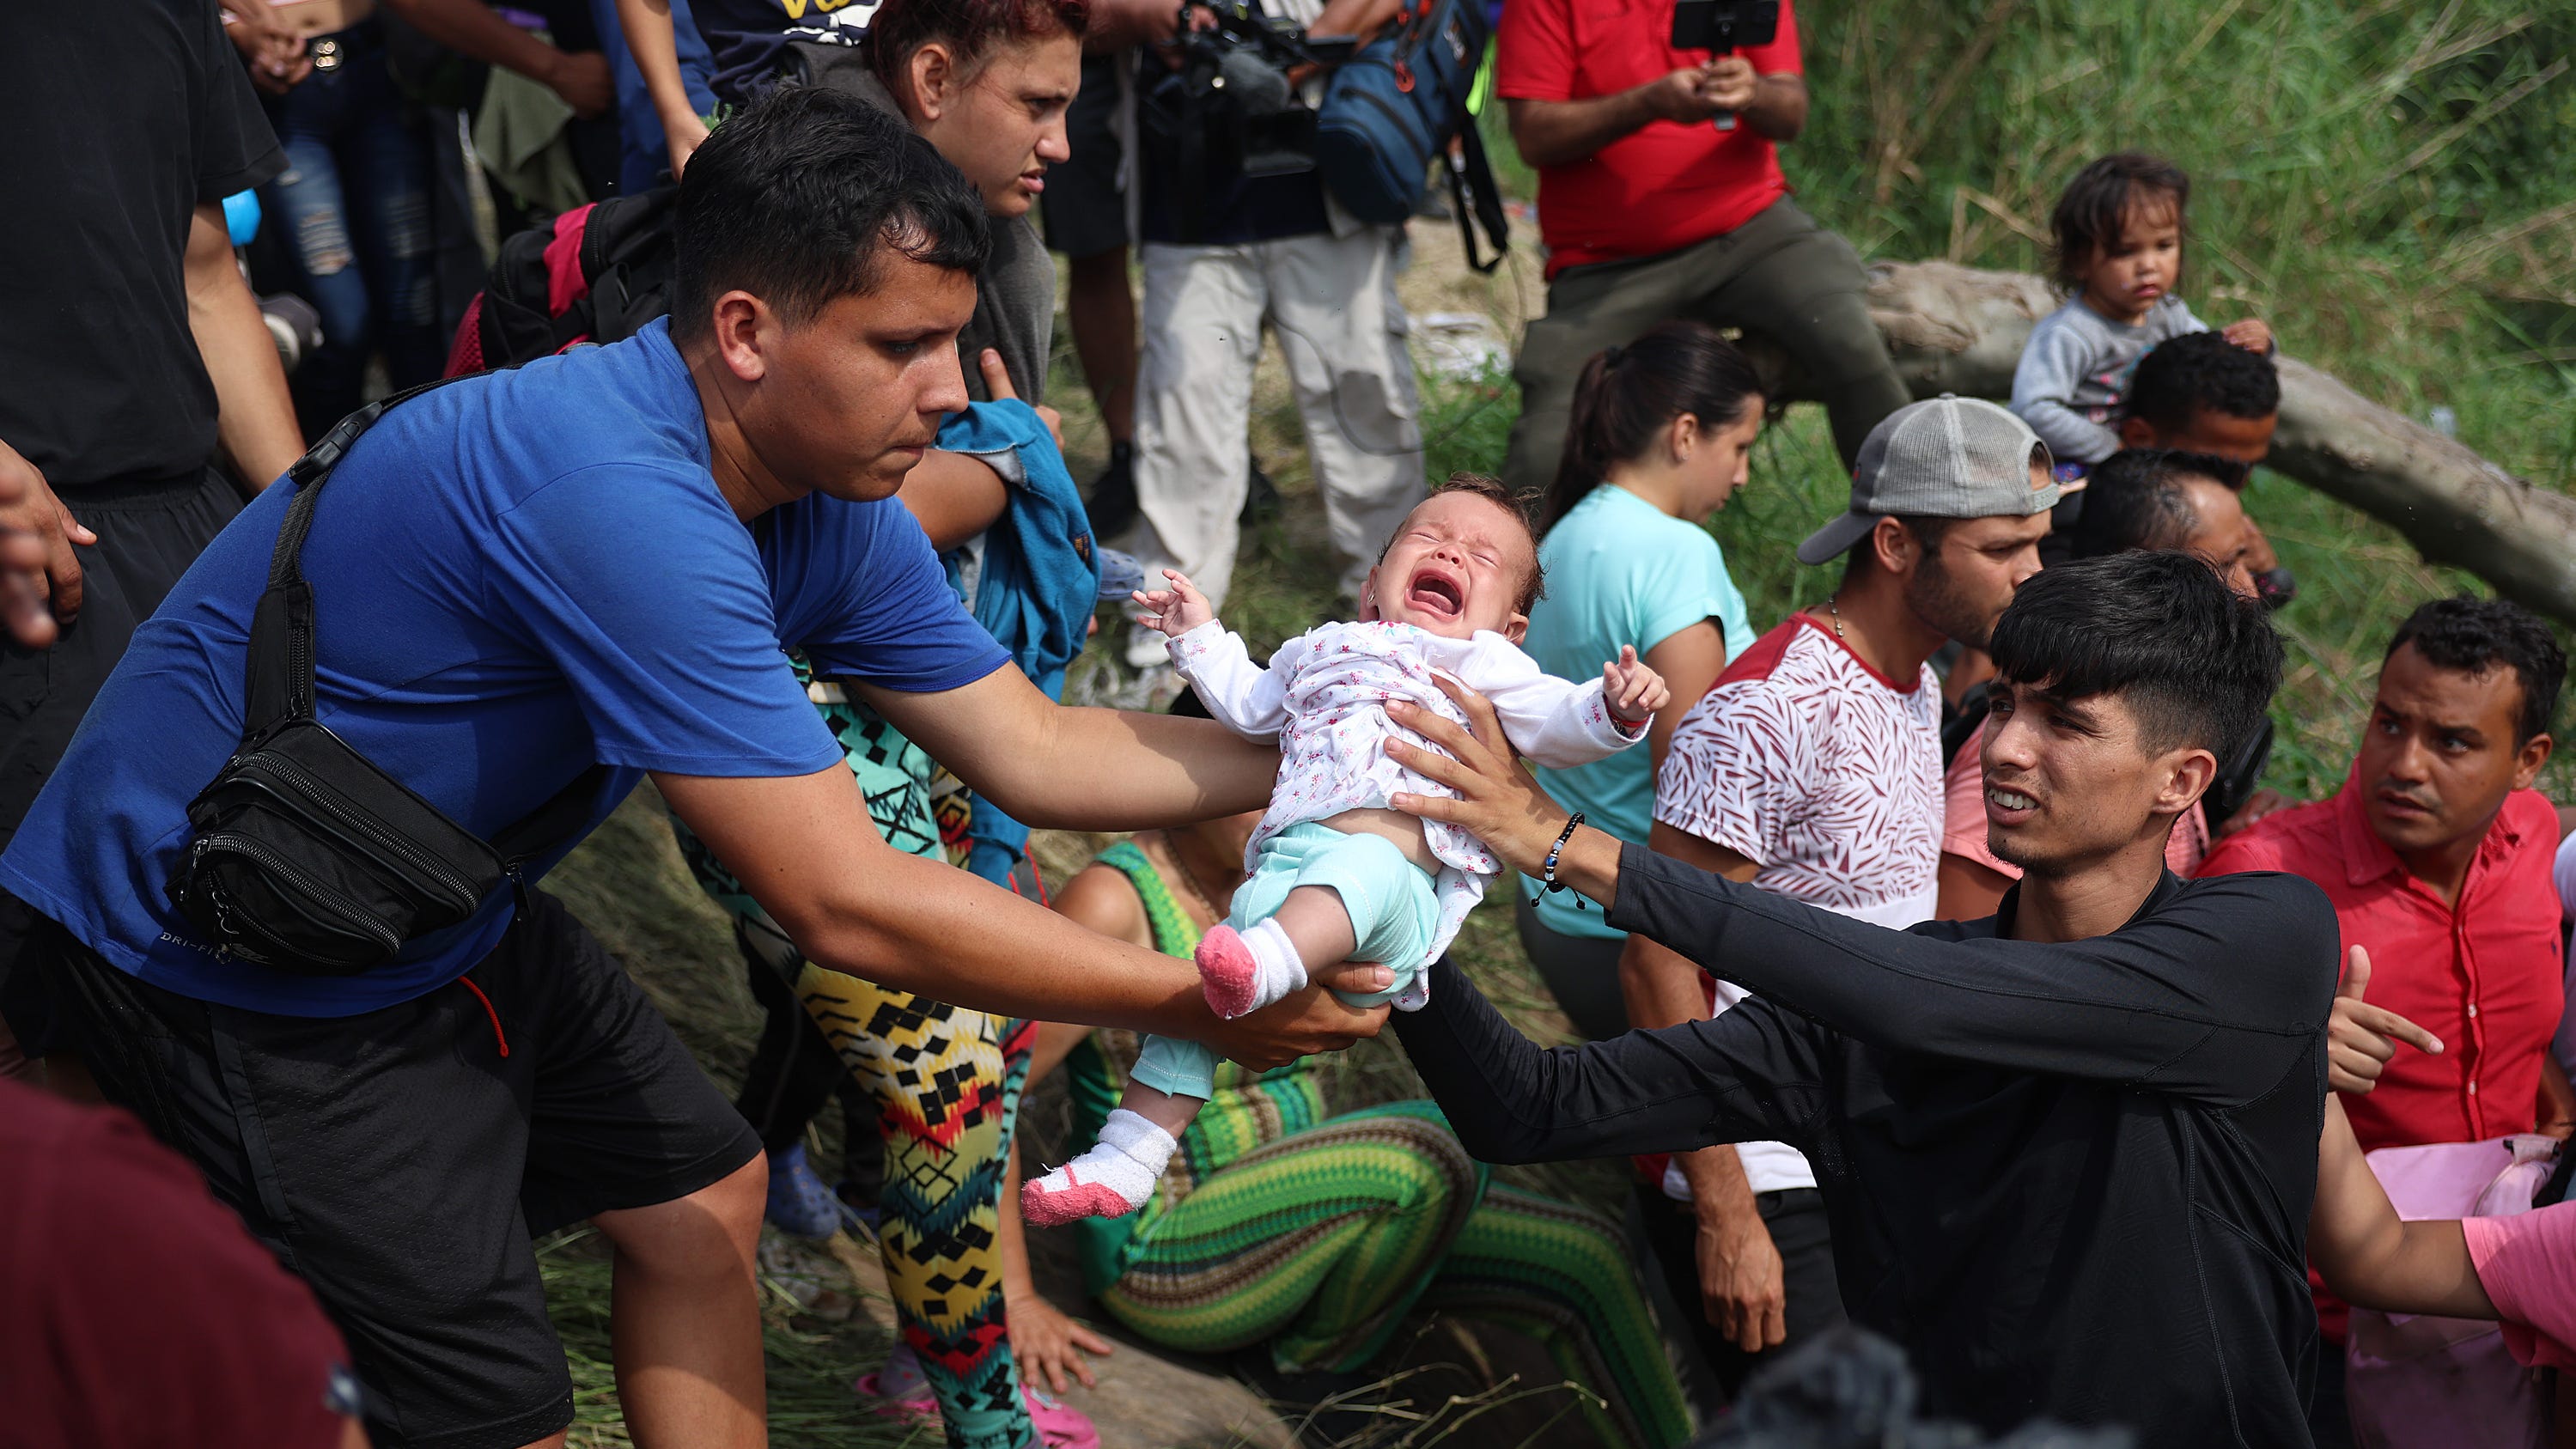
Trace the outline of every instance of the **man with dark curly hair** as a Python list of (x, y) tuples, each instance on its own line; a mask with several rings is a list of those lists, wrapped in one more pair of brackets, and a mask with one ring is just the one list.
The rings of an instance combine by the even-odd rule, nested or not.
[[(2333, 901), (2348, 964), (2330, 1030), (2329, 1071), (2362, 1149), (2479, 1140), (2538, 1130), (2564, 1136), (2576, 1122), (2576, 1097), (2548, 1050), (2563, 1009), (2561, 911), (2551, 872), (2560, 834), (2555, 807), (2531, 786), (2554, 748), (2549, 729), (2567, 660), (2548, 627), (2526, 610), (2502, 600), (2456, 597), (2423, 604), (2393, 634), (2350, 776), (2331, 799), (2271, 815), (2217, 845), (2199, 874), (2281, 870), (2315, 881)], [(2316, 1401), (2320, 1444), (2342, 1442), (2341, 1353), (2326, 1354)], [(2344, 1338), (2345, 1306), (2318, 1288), (2321, 1328), (2334, 1345)]]

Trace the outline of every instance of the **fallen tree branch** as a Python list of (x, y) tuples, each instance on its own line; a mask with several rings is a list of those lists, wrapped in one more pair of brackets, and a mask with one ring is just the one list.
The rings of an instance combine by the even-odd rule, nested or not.
[[(2320, 369), (2286, 357), (2280, 361), (2282, 412), (2267, 466), (2392, 525), (2429, 561), (2475, 572), (2505, 596), (2576, 626), (2576, 499), (2515, 477), (2460, 443), (2362, 397)], [(2039, 277), (1924, 262), (1877, 264), (1872, 270), (1869, 304), (1905, 382), (1918, 398), (1946, 392), (1999, 399), (2008, 396), (2015, 364), (2033, 323), (2059, 302)], [(1799, 398), (1801, 384), (1784, 353), (1756, 341), (1750, 349), (1777, 397)]]

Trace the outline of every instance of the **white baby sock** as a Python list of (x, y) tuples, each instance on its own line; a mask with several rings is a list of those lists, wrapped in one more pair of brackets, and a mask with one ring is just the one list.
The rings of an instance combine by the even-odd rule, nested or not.
[(1122, 1107), (1109, 1114), (1093, 1147), (1072, 1161), (1023, 1185), (1023, 1218), (1037, 1226), (1051, 1226), (1085, 1217), (1118, 1217), (1142, 1207), (1177, 1146), (1174, 1137), (1138, 1113)]
[(1309, 979), (1307, 968), (1294, 942), (1274, 917), (1259, 923), (1242, 934), (1255, 962), (1254, 1009), (1271, 1004), (1306, 986)]

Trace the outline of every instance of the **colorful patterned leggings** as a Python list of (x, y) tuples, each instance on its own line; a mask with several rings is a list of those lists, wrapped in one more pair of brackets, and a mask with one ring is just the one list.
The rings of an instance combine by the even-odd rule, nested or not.
[(1468, 1156), (1431, 1102), (1405, 1102), (1339, 1116), (1246, 1154), (1209, 1176), (1144, 1231), (1122, 1276), (1102, 1297), (1103, 1306), (1148, 1340), (1201, 1353), (1265, 1342), (1283, 1369), (1353, 1370), (1373, 1357), (1415, 1306), (1448, 1309), (1510, 1324), (1544, 1344), (1562, 1372), (1608, 1399), (1582, 1405), (1599, 1442), (1645, 1449), (1682, 1444), (1690, 1435), (1687, 1409), (1614, 1228), (1594, 1216), (1548, 1199), (1488, 1185), (1488, 1169)]
[(1035, 1024), (953, 1007), (804, 962), (764, 915), (746, 918), (745, 942), (773, 969), (792, 975), (796, 995), (848, 1070), (877, 1105), (886, 1158), (880, 1231), (881, 1251), (902, 1334), (920, 1361), (946, 1423), (949, 1449), (1020, 1449), (1035, 1442), (1005, 1327), (998, 1217), (1009, 1142), (1035, 1036)]
[[(1005, 1328), (998, 1222), (1007, 1151), (1035, 1035), (1034, 1024), (961, 1009), (810, 964), (695, 836), (680, 828), (681, 847), (704, 889), (739, 917), (739, 938), (754, 967), (786, 981), (856, 1082), (877, 1104), (884, 1155), (880, 1250), (902, 1334), (917, 1355), (945, 1423), (949, 1449), (1022, 1449), (1036, 1442)], [(894, 848), (929, 859), (948, 859), (929, 757), (879, 716), (847, 700), (836, 685), (812, 683), (800, 664), (800, 676), (844, 751), (878, 829)]]

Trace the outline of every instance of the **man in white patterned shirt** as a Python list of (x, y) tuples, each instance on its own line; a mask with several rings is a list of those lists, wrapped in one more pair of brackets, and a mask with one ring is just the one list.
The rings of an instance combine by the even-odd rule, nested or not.
[[(1731, 664), (1677, 727), (1657, 784), (1651, 848), (1715, 872), (1874, 924), (1898, 928), (1933, 916), (1943, 812), (1939, 691), (1927, 660), (1947, 640), (1979, 649), (2020, 583), (2040, 569), (2037, 546), (2060, 494), (2044, 444), (2014, 415), (1991, 403), (1942, 397), (1896, 411), (1871, 432), (1858, 461), (1849, 510), (1800, 545), (1802, 564), (1847, 560), (1836, 592), (1768, 633)], [(1655, 1178), (1641, 1193), (1649, 1239), (1708, 1360), (1729, 1395), (1764, 1356), (1843, 1319), (1822, 1203), (1806, 1159), (1782, 1143), (1742, 1143), (1640, 1164)], [(1744, 995), (1643, 936), (1629, 938), (1621, 978), (1632, 1026), (1655, 1027), (1714, 1016)]]

